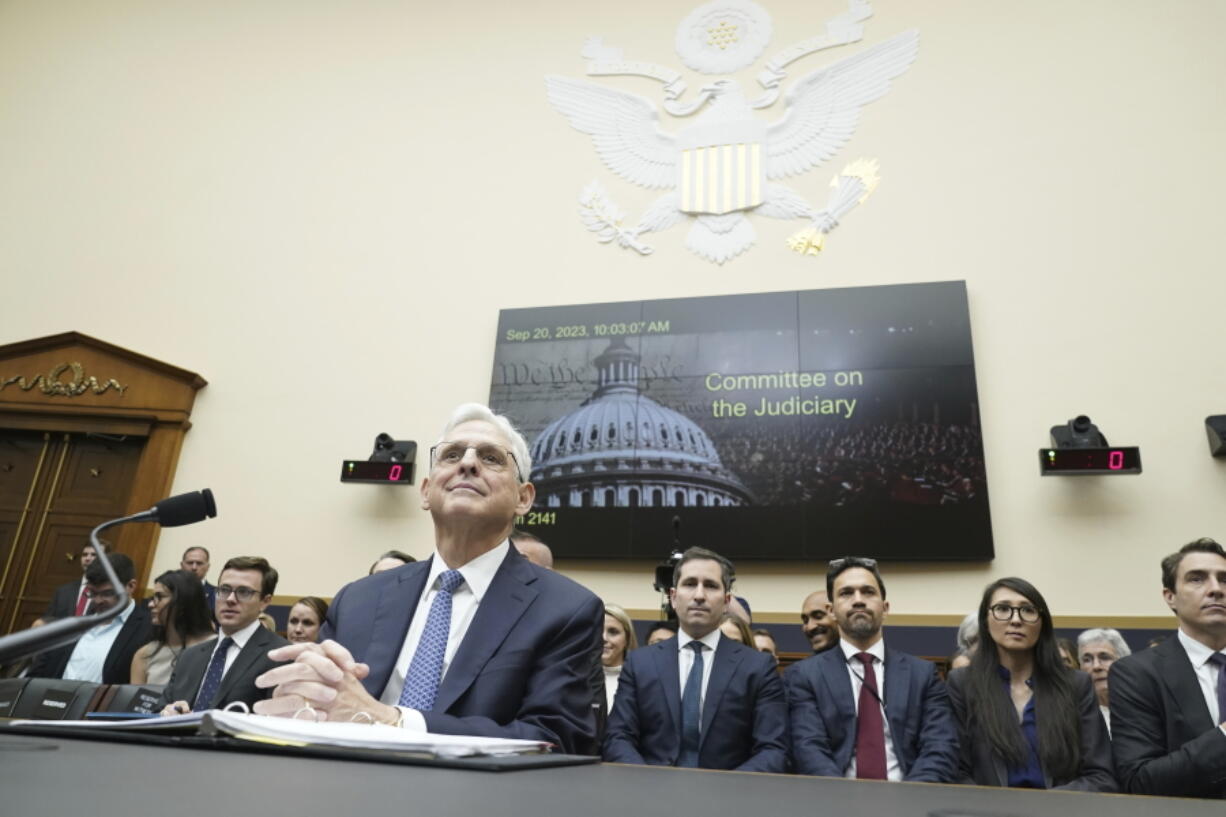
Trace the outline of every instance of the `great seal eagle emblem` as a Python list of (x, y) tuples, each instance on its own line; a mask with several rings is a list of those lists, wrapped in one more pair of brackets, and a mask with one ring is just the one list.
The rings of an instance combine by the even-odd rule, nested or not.
[[(853, 161), (830, 182), (833, 189), (825, 208), (817, 208), (781, 181), (804, 173), (832, 159), (854, 135), (862, 107), (884, 95), (918, 56), (918, 31), (911, 30), (800, 77), (784, 95), (780, 92), (787, 65), (817, 51), (859, 41), (872, 8), (863, 0), (850, 0), (848, 11), (827, 22), (824, 33), (786, 48), (771, 59), (757, 77), (765, 92), (752, 99), (739, 81), (725, 76), (702, 86), (693, 102), (681, 102), (686, 87), (679, 71), (651, 63), (626, 59), (622, 51), (591, 37), (583, 49), (588, 76), (637, 75), (663, 83), (663, 111), (685, 123), (674, 131), (664, 130), (658, 105), (644, 96), (558, 75), (546, 76), (547, 100), (574, 128), (590, 136), (602, 163), (623, 179), (646, 188), (664, 191), (632, 227), (597, 179), (585, 187), (580, 197), (581, 219), (600, 241), (651, 254), (641, 236), (691, 220), (686, 246), (701, 257), (722, 265), (747, 250), (757, 240), (748, 212), (779, 219), (807, 219), (811, 226), (788, 239), (796, 251), (813, 255), (821, 249), (825, 235), (875, 188), (878, 178), (875, 160)], [(762, 55), (771, 40), (772, 22), (765, 10), (751, 0), (717, 0), (698, 7), (681, 22), (676, 37), (676, 51), (686, 67), (707, 75), (726, 75), (749, 67)], [(773, 123), (754, 112), (772, 107), (782, 94), (783, 113)]]

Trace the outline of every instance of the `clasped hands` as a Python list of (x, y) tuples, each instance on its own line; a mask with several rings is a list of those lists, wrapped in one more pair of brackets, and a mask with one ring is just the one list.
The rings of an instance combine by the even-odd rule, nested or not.
[(332, 639), (319, 643), (302, 643), (283, 646), (267, 653), (272, 660), (292, 662), (267, 671), (255, 679), (255, 685), (261, 688), (275, 688), (271, 698), (257, 702), (253, 710), (258, 714), (291, 718), (308, 706), (316, 711), (319, 720), (349, 722), (362, 713), (375, 722), (394, 724), (399, 722), (400, 710), (373, 699), (361, 682), (370, 672), (368, 665), (356, 662), (349, 651)]

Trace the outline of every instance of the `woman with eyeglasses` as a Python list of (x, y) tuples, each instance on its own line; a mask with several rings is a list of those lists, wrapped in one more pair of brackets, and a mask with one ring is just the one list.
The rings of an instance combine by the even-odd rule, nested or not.
[(211, 638), (215, 635), (212, 618), (205, 597), (201, 580), (188, 571), (174, 570), (162, 574), (155, 580), (153, 593), (148, 602), (153, 626), (153, 639), (138, 650), (132, 658), (130, 683), (163, 685), (169, 682), (175, 663), (183, 649)]
[(979, 609), (980, 644), (972, 653), (970, 666), (950, 672), (947, 686), (960, 729), (962, 780), (980, 785), (1110, 792), (1117, 791), (1108, 736), (1088, 674), (1067, 669), (1057, 648), (1052, 619), (1044, 598), (1034, 586), (1021, 578), (1003, 578), (986, 587)]

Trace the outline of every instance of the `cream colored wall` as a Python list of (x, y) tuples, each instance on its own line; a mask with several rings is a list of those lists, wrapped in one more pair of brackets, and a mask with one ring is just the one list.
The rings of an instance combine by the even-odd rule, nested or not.
[[(365, 456), (377, 431), (429, 444), (450, 406), (486, 398), (499, 308), (964, 278), (969, 289), (998, 559), (992, 565), (887, 567), (894, 613), (959, 614), (971, 608), (988, 577), (1019, 573), (1035, 580), (1059, 614), (1162, 615), (1155, 561), (1183, 541), (1222, 530), (1226, 469), (1207, 455), (1202, 417), (1226, 411), (1220, 312), (1226, 296), (1219, 241), (1226, 119), (1218, 87), (1226, 73), (1222, 2), (875, 1), (866, 44), (918, 26), (921, 56), (885, 98), (866, 109), (854, 140), (833, 165), (861, 155), (881, 160), (881, 188), (834, 233), (822, 258), (799, 258), (783, 242), (800, 225), (752, 217), (760, 243), (741, 259), (718, 268), (683, 250), (684, 226), (650, 238), (658, 251), (647, 259), (594, 242), (575, 216), (578, 190), (595, 176), (635, 218), (653, 197), (606, 172), (590, 145), (545, 103), (544, 74), (582, 75), (581, 42), (594, 33), (638, 58), (676, 65), (672, 32), (694, 2), (496, 2), (8, 0), (0, 6), (0, 343), (76, 329), (205, 375), (175, 488), (213, 487), (219, 499), (216, 521), (163, 532), (154, 571), (174, 566), (185, 546), (208, 545), (215, 556), (264, 553), (283, 571), (279, 595), (330, 594), (388, 547), (428, 555), (432, 530), (412, 491), (338, 484), (339, 460)], [(1114, 443), (1142, 445), (1146, 473), (1133, 478), (1039, 479), (1034, 456), (1051, 424), (1088, 412)], [(793, 613), (819, 575), (815, 565), (742, 565), (741, 591), (759, 612)], [(559, 562), (565, 572), (630, 609), (654, 606), (649, 564)], [(813, 34), (843, 3), (767, 0), (777, 31), (768, 53)], [(811, 201), (824, 201), (832, 165), (794, 183)], [(659, 98), (656, 84), (626, 78), (609, 83)], [(830, 59), (817, 55), (793, 67), (792, 79)]]

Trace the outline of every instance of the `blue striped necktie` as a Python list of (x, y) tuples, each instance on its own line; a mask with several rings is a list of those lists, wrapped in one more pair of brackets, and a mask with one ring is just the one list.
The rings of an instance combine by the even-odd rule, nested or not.
[(439, 589), (431, 604), (425, 626), (407, 672), (403, 689), (397, 704), (420, 711), (431, 711), (435, 703), (450, 630), (453, 592), (465, 581), (458, 570), (449, 570), (439, 575)]

